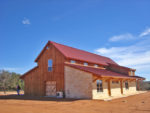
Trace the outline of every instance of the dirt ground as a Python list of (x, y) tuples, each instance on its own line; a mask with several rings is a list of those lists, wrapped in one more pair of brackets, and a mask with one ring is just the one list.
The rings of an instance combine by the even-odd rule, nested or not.
[(110, 101), (92, 100), (75, 100), (61, 99), (57, 99), (45, 97), (36, 97), (18, 96), (14, 94), (12, 95), (1, 95), (0, 98), (0, 113), (150, 113), (150, 92), (148, 92), (146, 93), (140, 94), (132, 96), (119, 99), (117, 99)]
[[(4, 91), (0, 91), (0, 96), (4, 95), (8, 95), (17, 94), (17, 92), (15, 91), (6, 91), (4, 94)], [(20, 94), (23, 95), (24, 93), (24, 91), (20, 91)]]

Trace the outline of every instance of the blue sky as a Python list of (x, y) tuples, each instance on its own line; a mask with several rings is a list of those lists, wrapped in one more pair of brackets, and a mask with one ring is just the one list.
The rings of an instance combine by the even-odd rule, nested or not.
[(150, 6), (150, 0), (125, 0), (127, 1), (119, 0), (74, 0), (75, 1), (67, 0), (4, 0), (0, 0), (0, 69), (5, 69), (19, 73), (23, 73), (27, 71), (31, 68), (35, 66), (34, 60), (38, 55), (48, 40), (56, 41), (56, 42), (71, 46), (91, 52), (110, 57), (121, 65), (132, 67), (137, 69), (137, 74), (145, 77), (150, 81)]

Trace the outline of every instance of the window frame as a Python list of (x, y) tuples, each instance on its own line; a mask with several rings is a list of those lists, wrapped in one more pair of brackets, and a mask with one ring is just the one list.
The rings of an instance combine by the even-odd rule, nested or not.
[(127, 81), (125, 81), (125, 89), (128, 90), (129, 90), (129, 82)]
[(50, 46), (47, 46), (46, 49), (49, 50), (50, 48)]
[(86, 62), (83, 63), (84, 66), (88, 66), (88, 63)]
[(53, 60), (52, 59), (48, 59), (48, 72), (51, 72), (53, 69)]
[(72, 64), (75, 64), (77, 62), (74, 60), (70, 60), (71, 65)]
[(131, 69), (130, 74), (130, 76), (133, 76), (133, 73)]
[(99, 66), (100, 65), (94, 64), (94, 67), (98, 68)]
[(103, 81), (101, 80), (97, 80), (96, 83), (97, 89), (97, 93), (99, 93), (103, 92)]

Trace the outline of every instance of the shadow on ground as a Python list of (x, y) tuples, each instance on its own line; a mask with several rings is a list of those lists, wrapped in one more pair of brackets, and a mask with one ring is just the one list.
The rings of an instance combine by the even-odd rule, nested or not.
[(70, 99), (60, 98), (46, 97), (32, 96), (18, 95), (13, 94), (11, 95), (0, 95), (0, 100), (10, 99), (11, 101), (11, 99), (22, 100), (31, 100), (44, 101), (66, 101), (64, 102), (76, 101), (80, 99)]

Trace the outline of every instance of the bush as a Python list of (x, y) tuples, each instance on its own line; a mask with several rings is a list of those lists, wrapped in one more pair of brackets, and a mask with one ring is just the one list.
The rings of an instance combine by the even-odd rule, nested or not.
[(150, 90), (150, 81), (142, 81), (141, 80), (140, 85), (141, 90)]

